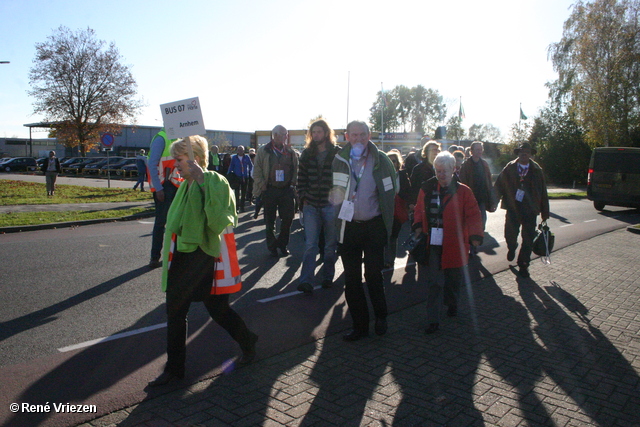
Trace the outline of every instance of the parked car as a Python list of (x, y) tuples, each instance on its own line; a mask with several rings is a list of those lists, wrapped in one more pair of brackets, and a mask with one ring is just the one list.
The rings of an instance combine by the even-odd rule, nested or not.
[(108, 165), (113, 165), (123, 160), (125, 158), (116, 156), (114, 157), (104, 158), (100, 161), (86, 166), (83, 171), (83, 174), (98, 174), (103, 166)]
[(37, 170), (37, 166), (36, 159), (31, 157), (16, 157), (4, 162), (1, 166), (2, 170), (6, 172), (17, 171), (33, 171)]
[(100, 174), (105, 174), (109, 171), (118, 175), (123, 175), (122, 167), (136, 163), (136, 158), (126, 158), (121, 161), (115, 164), (112, 163), (108, 165), (102, 166), (101, 171), (100, 169)]
[(121, 171), (124, 177), (128, 176), (132, 177), (134, 176), (138, 177), (138, 171), (136, 163), (134, 162), (133, 164), (129, 164), (122, 167)]
[(628, 147), (600, 147), (593, 150), (588, 171), (587, 198), (593, 201), (594, 207), (597, 211), (602, 211), (606, 205), (626, 207), (640, 208), (640, 148)]
[(82, 173), (85, 167), (91, 165), (95, 164), (97, 162), (102, 160), (102, 158), (93, 157), (95, 158), (86, 158), (71, 165), (66, 167), (62, 168), (63, 172), (69, 173), (73, 173), (77, 174)]

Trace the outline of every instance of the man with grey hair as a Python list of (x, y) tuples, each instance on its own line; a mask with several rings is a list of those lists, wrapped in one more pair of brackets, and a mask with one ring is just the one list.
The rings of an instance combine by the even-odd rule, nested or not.
[(370, 130), (366, 123), (359, 121), (353, 121), (347, 125), (346, 137), (348, 142), (336, 155), (333, 161), (333, 187), (330, 194), (330, 200), (338, 213), (337, 220), (339, 251), (344, 267), (345, 279), (345, 296), (353, 322), (353, 330), (342, 338), (346, 341), (357, 341), (369, 335), (369, 310), (362, 280), (362, 266), (364, 262), (364, 275), (375, 316), (375, 333), (382, 336), (387, 330), (387, 308), (382, 271), (384, 267), (384, 249), (388, 242), (392, 229), (397, 183), (396, 171), (390, 159), (370, 141)]
[[(271, 141), (258, 149), (256, 155), (254, 169), (254, 195), (261, 198), (264, 205), (264, 214), (266, 230), (266, 241), (269, 252), (274, 257), (278, 257), (278, 248), (283, 256), (287, 256), (289, 252), (287, 246), (289, 242), (290, 230), (295, 214), (295, 188), (297, 184), (298, 164), (298, 155), (287, 142), (288, 132), (285, 127), (278, 125), (272, 129)], [(275, 236), (276, 213), (279, 213), (281, 222), (279, 236)]]

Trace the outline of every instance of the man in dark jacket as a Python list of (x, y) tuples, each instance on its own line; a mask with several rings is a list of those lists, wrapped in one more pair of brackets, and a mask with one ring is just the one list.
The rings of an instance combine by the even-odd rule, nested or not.
[(541, 167), (530, 158), (536, 154), (536, 150), (530, 144), (525, 142), (513, 151), (519, 157), (507, 164), (498, 177), (495, 184), (495, 188), (498, 200), (502, 199), (501, 209), (506, 209), (505, 234), (508, 250), (507, 259), (512, 262), (515, 257), (515, 252), (518, 246), (517, 239), (522, 225), (522, 244), (517, 260), (520, 275), (525, 278), (529, 277), (528, 267), (530, 262), (533, 241), (535, 234), (537, 216), (541, 215), (542, 221), (546, 221), (549, 217), (549, 203), (545, 179)]
[[(295, 214), (295, 188), (298, 176), (298, 156), (288, 143), (288, 131), (284, 126), (278, 125), (272, 131), (272, 140), (257, 150), (256, 159), (254, 167), (254, 193), (256, 197), (260, 197), (264, 205), (264, 211), (266, 234), (266, 243), (271, 256), (275, 257), (279, 256), (277, 251), (279, 248), (283, 256), (289, 255), (288, 246), (290, 235), (290, 230)], [(275, 235), (276, 214), (280, 215), (281, 222), (279, 236)]]
[(487, 218), (486, 211), (494, 212), (497, 207), (493, 205), (492, 194), (492, 188), (491, 173), (489, 165), (482, 157), (483, 151), (483, 143), (480, 141), (474, 141), (470, 147), (471, 157), (466, 160), (462, 165), (459, 172), (459, 180), (471, 188), (478, 204), (482, 216), (483, 230), (485, 229)]
[(341, 149), (336, 144), (335, 134), (325, 120), (320, 119), (311, 124), (306, 136), (306, 146), (299, 159), (298, 184), (298, 194), (302, 208), (302, 214), (305, 236), (305, 248), (298, 290), (307, 293), (312, 293), (313, 289), (312, 280), (314, 276), (320, 236), (324, 234), (323, 267), (323, 275), (322, 288), (331, 288), (335, 272), (336, 252), (337, 242), (335, 224), (335, 210), (328, 197), (333, 185), (332, 172), (332, 165), (335, 155)]
[(61, 173), (61, 166), (59, 160), (55, 155), (55, 151), (50, 151), (49, 157), (44, 160), (41, 170), (45, 175), (46, 180), (47, 196), (54, 196), (55, 190), (55, 184), (58, 174)]

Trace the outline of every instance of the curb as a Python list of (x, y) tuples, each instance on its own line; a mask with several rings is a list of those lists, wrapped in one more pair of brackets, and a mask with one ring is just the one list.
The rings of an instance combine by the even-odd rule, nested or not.
[(156, 216), (155, 215), (155, 211), (151, 212), (143, 213), (128, 216), (98, 219), (64, 222), (33, 225), (28, 225), (5, 227), (0, 227), (0, 234), (23, 232), (52, 229), (78, 226), (121, 221), (129, 221)]

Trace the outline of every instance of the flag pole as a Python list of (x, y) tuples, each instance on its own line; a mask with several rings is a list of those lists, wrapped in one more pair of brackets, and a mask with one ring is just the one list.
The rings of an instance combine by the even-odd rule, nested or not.
[(346, 119), (346, 123), (345, 128), (346, 130), (346, 125), (348, 125), (349, 121), (349, 107), (350, 89), (350, 71), (348, 71), (348, 78), (347, 97), (347, 104)]
[(385, 97), (384, 95), (383, 82), (381, 82), (381, 99), (382, 103), (381, 114), (381, 132), (380, 136), (381, 144), (381, 149), (384, 149), (384, 109), (386, 105)]
[(522, 114), (522, 109), (521, 107), (522, 103), (520, 103), (519, 121), (518, 122), (518, 134), (519, 140), (521, 137), (521, 128), (520, 130), (521, 124)]

